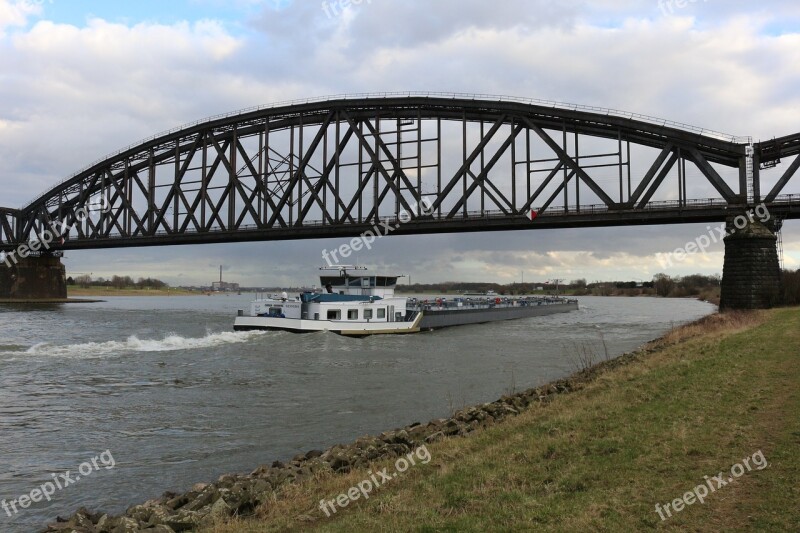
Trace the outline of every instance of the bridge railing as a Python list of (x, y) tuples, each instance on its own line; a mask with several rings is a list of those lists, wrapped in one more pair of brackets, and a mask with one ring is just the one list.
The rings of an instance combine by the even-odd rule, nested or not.
[(771, 204), (786, 205), (793, 205), (797, 204), (800, 205), (800, 194), (788, 194), (784, 195), (779, 195)]
[(285, 107), (330, 101), (390, 98), (408, 98), (421, 97), (458, 100), (480, 100), (527, 104), (558, 109), (589, 112), (607, 116), (641, 121), (660, 126), (678, 129), (715, 139), (738, 144), (752, 144), (752, 138), (732, 135), (683, 123), (638, 113), (609, 108), (533, 98), (485, 94), (448, 92), (410, 92), (387, 92), (342, 94), (281, 101), (210, 116), (169, 129), (148, 137), (108, 154), (73, 173), (48, 190), (43, 192), (25, 206), (27, 207), (51, 190), (55, 189), (101, 163), (143, 145), (190, 128), (250, 113)]

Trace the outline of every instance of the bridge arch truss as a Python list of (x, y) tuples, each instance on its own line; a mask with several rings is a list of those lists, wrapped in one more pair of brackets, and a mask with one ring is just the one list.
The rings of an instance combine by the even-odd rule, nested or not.
[[(47, 231), (54, 234), (53, 248), (72, 249), (354, 236), (383, 222), (406, 220), (394, 233), (423, 233), (714, 221), (764, 199), (786, 218), (797, 216), (800, 197), (782, 194), (800, 166), (800, 134), (754, 145), (748, 140), (620, 113), (509, 100), (421, 95), (341, 98), (255, 109), (194, 124), (125, 149), (72, 176), (22, 209), (0, 209), (0, 249), (9, 250), (20, 243), (41, 240)], [(760, 173), (782, 159), (796, 158), (762, 198)]]

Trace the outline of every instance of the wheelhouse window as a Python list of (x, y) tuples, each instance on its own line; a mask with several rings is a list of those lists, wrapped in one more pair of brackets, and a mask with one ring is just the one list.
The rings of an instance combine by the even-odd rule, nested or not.
[(358, 310), (356, 309), (351, 309), (353, 310), (348, 310), (348, 320), (358, 320)]
[(328, 310), (327, 313), (327, 320), (341, 320), (341, 310)]
[(379, 308), (377, 311), (377, 318), (380, 319), (385, 319), (386, 317), (386, 309), (384, 308)]

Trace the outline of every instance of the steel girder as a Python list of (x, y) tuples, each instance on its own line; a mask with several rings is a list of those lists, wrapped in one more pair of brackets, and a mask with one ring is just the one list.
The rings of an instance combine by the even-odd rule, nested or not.
[(13, 243), (17, 241), (17, 237), (16, 232), (18, 212), (16, 210), (0, 208), (0, 243)]
[(754, 147), (754, 167), (758, 182), (758, 176), (763, 169), (776, 167), (784, 159), (794, 157), (794, 159), (764, 199), (768, 203), (774, 202), (800, 168), (800, 133), (758, 143)]
[[(421, 96), (330, 100), (257, 110), (202, 122), (131, 147), (78, 173), (19, 210), (0, 210), (0, 248), (10, 249), (14, 244), (42, 238), (45, 230), (56, 234), (54, 247), (66, 249), (303, 238), (354, 235), (382, 221), (397, 219), (404, 212), (414, 220), (404, 225), (402, 232), (466, 231), (528, 227), (562, 227), (717, 220), (749, 203), (745, 168), (749, 144), (649, 122), (599, 113), (514, 102)], [(768, 199), (793, 217), (796, 203), (778, 196), (796, 170), (796, 165)], [(677, 176), (677, 193), (667, 202), (653, 200), (670, 176)], [(702, 181), (718, 198), (697, 202), (687, 190)], [(739, 180), (734, 188), (720, 175), (719, 167), (739, 170)], [(632, 149), (652, 152), (650, 160), (632, 162)], [(784, 155), (795, 149), (791, 139), (782, 144)], [(533, 209), (538, 216), (534, 225), (528, 217)], [(687, 179), (687, 164), (695, 173)]]

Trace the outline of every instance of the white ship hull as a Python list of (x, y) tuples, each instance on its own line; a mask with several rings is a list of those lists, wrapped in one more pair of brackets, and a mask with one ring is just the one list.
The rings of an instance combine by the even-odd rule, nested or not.
[(297, 333), (321, 332), (325, 331), (347, 336), (365, 336), (387, 334), (395, 334), (416, 333), (420, 331), (420, 322), (423, 314), (419, 313), (415, 320), (406, 322), (351, 322), (320, 320), (309, 320), (286, 318), (241, 316), (236, 318), (234, 325), (235, 331), (262, 330), (285, 331)]

